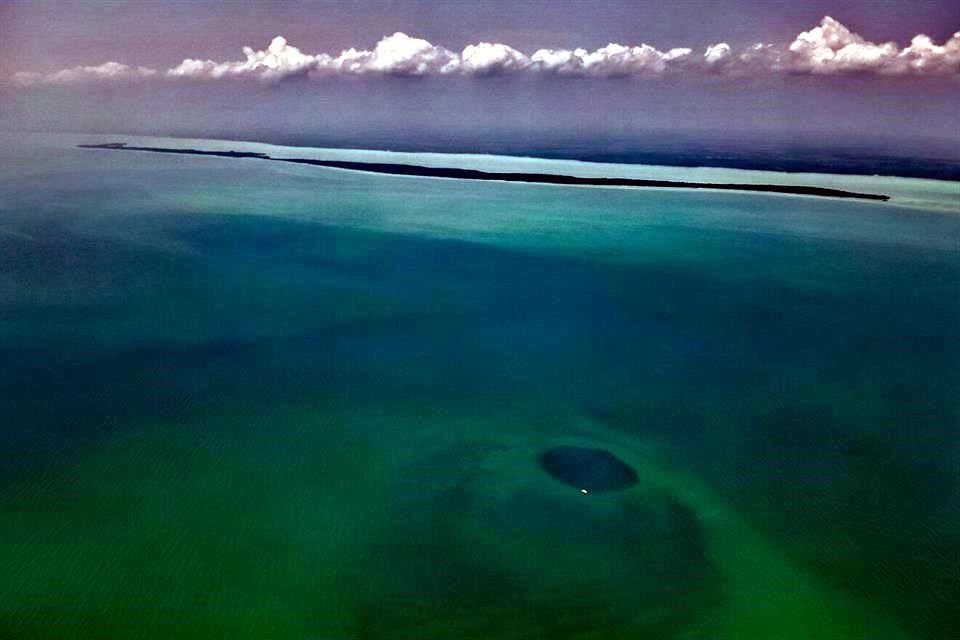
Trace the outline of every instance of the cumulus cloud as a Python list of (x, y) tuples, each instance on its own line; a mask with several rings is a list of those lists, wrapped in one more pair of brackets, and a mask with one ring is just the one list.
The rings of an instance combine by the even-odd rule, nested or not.
[(530, 66), (531, 60), (523, 53), (505, 44), (483, 42), (476, 44), (472, 44), (465, 47), (460, 55), (460, 68), (464, 73), (480, 75), (523, 70)]
[(382, 74), (416, 76), (455, 73), (461, 64), (459, 55), (443, 47), (434, 45), (426, 40), (409, 36), (401, 31), (382, 39), (372, 51), (351, 49), (344, 51), (337, 57), (324, 56), (322, 60), (318, 58), (317, 72), (335, 72), (353, 74), (378, 73)]
[(688, 48), (678, 48), (665, 52), (646, 44), (630, 47), (612, 43), (606, 46), (591, 52), (584, 49), (566, 50), (542, 49), (535, 52), (531, 57), (532, 64), (537, 70), (566, 75), (605, 77), (640, 75), (655, 75), (665, 72), (671, 62), (683, 59), (691, 54), (692, 50)]
[(288, 43), (285, 38), (278, 36), (273, 39), (265, 51), (255, 51), (249, 46), (242, 48), (247, 60), (220, 63), (210, 60), (186, 59), (179, 65), (167, 71), (165, 76), (195, 78), (254, 77), (268, 80), (308, 73), (317, 64), (317, 56), (307, 55)]
[(730, 58), (731, 48), (729, 44), (725, 43), (718, 43), (713, 45), (708, 46), (703, 55), (704, 63), (709, 66), (719, 65)]
[(868, 73), (888, 76), (907, 75), (935, 75), (960, 77), (960, 31), (940, 45), (924, 35), (916, 35), (906, 48), (892, 42), (872, 43), (828, 15), (816, 26), (797, 35), (790, 44), (760, 43), (737, 49), (725, 42), (711, 44), (700, 54), (685, 46), (662, 50), (647, 44), (631, 46), (613, 43), (592, 51), (585, 49), (540, 49), (528, 55), (506, 44), (486, 42), (466, 45), (459, 53), (422, 39), (398, 32), (381, 39), (372, 49), (347, 49), (335, 55), (326, 53), (306, 54), (279, 35), (263, 50), (243, 47), (244, 60), (218, 62), (213, 60), (188, 58), (164, 72), (112, 62), (96, 66), (84, 66), (48, 73), (17, 73), (13, 79), (21, 85), (66, 84), (90, 81), (129, 81), (157, 76), (173, 79), (200, 79), (247, 78), (270, 82), (293, 76), (321, 77), (351, 75), (434, 76), (454, 75), (481, 76), (516, 73), (579, 77), (653, 77), (675, 74), (705, 73), (727, 75), (765, 74), (825, 74)]
[(891, 75), (916, 74), (957, 74), (960, 70), (960, 32), (955, 33), (944, 45), (937, 45), (926, 35), (916, 35), (908, 46), (902, 49), (894, 41), (877, 44), (866, 40), (833, 18), (826, 16), (818, 26), (801, 34), (788, 46), (790, 71), (829, 74), (848, 72), (872, 72)]
[(105, 81), (128, 80), (149, 77), (157, 74), (156, 70), (140, 66), (133, 67), (113, 61), (96, 66), (78, 66), (61, 70), (47, 74), (28, 72), (21, 72), (14, 74), (13, 79), (15, 83), (23, 85), (44, 84), (72, 84), (90, 81)]

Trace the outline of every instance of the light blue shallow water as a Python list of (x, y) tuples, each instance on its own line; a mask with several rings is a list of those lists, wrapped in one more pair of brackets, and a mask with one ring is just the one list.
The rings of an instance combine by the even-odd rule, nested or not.
[[(80, 150), (72, 136), (20, 136), (4, 140), (0, 183), (0, 435), (0, 637), (579, 638), (946, 638), (960, 632), (957, 549), (960, 542), (960, 217), (950, 213), (951, 183), (887, 182), (916, 207), (812, 198), (674, 190), (603, 189), (404, 178), (246, 160)], [(636, 486), (587, 496), (545, 474), (536, 461), (544, 449), (573, 445), (607, 449), (638, 471)], [(916, 208), (917, 200), (938, 202), (937, 211)]]

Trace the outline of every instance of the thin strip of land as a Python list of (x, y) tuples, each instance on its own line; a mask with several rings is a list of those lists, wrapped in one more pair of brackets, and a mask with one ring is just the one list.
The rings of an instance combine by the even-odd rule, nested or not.
[(713, 183), (622, 178), (600, 178), (538, 173), (514, 172), (490, 172), (471, 169), (432, 167), (403, 164), (273, 157), (264, 153), (157, 147), (131, 146), (121, 142), (77, 146), (84, 148), (225, 157), (230, 158), (247, 158), (318, 166), (383, 174), (424, 177), (585, 186), (706, 189), (729, 190), (885, 201), (889, 200), (889, 195), (856, 192), (816, 186), (737, 183)]

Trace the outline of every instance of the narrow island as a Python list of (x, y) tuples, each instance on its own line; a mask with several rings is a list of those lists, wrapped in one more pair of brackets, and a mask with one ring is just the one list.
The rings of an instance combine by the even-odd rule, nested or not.
[(781, 185), (738, 183), (712, 183), (623, 178), (597, 178), (538, 173), (490, 172), (470, 169), (431, 167), (394, 163), (384, 163), (273, 157), (264, 153), (231, 151), (218, 151), (178, 148), (132, 146), (120, 142), (98, 144), (77, 145), (82, 148), (226, 157), (231, 158), (249, 158), (393, 175), (548, 184), (588, 186), (674, 188), (729, 190), (885, 201), (890, 200), (888, 195), (854, 192), (831, 188), (797, 185)]

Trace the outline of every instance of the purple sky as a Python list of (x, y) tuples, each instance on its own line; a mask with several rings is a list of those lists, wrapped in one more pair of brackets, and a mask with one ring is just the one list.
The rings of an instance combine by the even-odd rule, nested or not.
[[(104, 2), (0, 0), (0, 115), (0, 126), (7, 128), (102, 130), (113, 124), (120, 130), (190, 130), (320, 132), (428, 127), (457, 131), (497, 126), (505, 130), (579, 129), (604, 132), (657, 130), (804, 131), (960, 139), (960, 36), (960, 4), (954, 0), (901, 1), (881, 0), (734, 0), (641, 1), (436, 0), (233, 2), (184, 1)], [(480, 42), (503, 43), (470, 59), (463, 46)], [(839, 22), (828, 30), (820, 21), (829, 14)], [(383, 38), (400, 31), (419, 39)], [(619, 50), (604, 48), (611, 42), (628, 46)], [(910, 43), (920, 33), (932, 40)]]
[(204, 0), (174, 0), (136, 2), (57, 0), (3, 0), (0, 6), (0, 76), (19, 71), (47, 71), (64, 67), (98, 64), (110, 60), (135, 65), (167, 68), (186, 58), (234, 59), (243, 45), (262, 48), (277, 34), (304, 50), (336, 52), (349, 47), (371, 47), (382, 37), (398, 30), (453, 49), (482, 40), (507, 43), (519, 49), (598, 47), (614, 42), (630, 45), (645, 42), (662, 49), (680, 46), (701, 47), (720, 41), (732, 44), (790, 41), (796, 34), (816, 25), (824, 15), (830, 15), (870, 40), (906, 42), (921, 32), (941, 43), (960, 28), (960, 4), (954, 0), (805, 0), (799, 3), (786, 0), (680, 0), (675, 2), (632, 0), (591, 1), (545, 0), (400, 0), (211, 2)]

